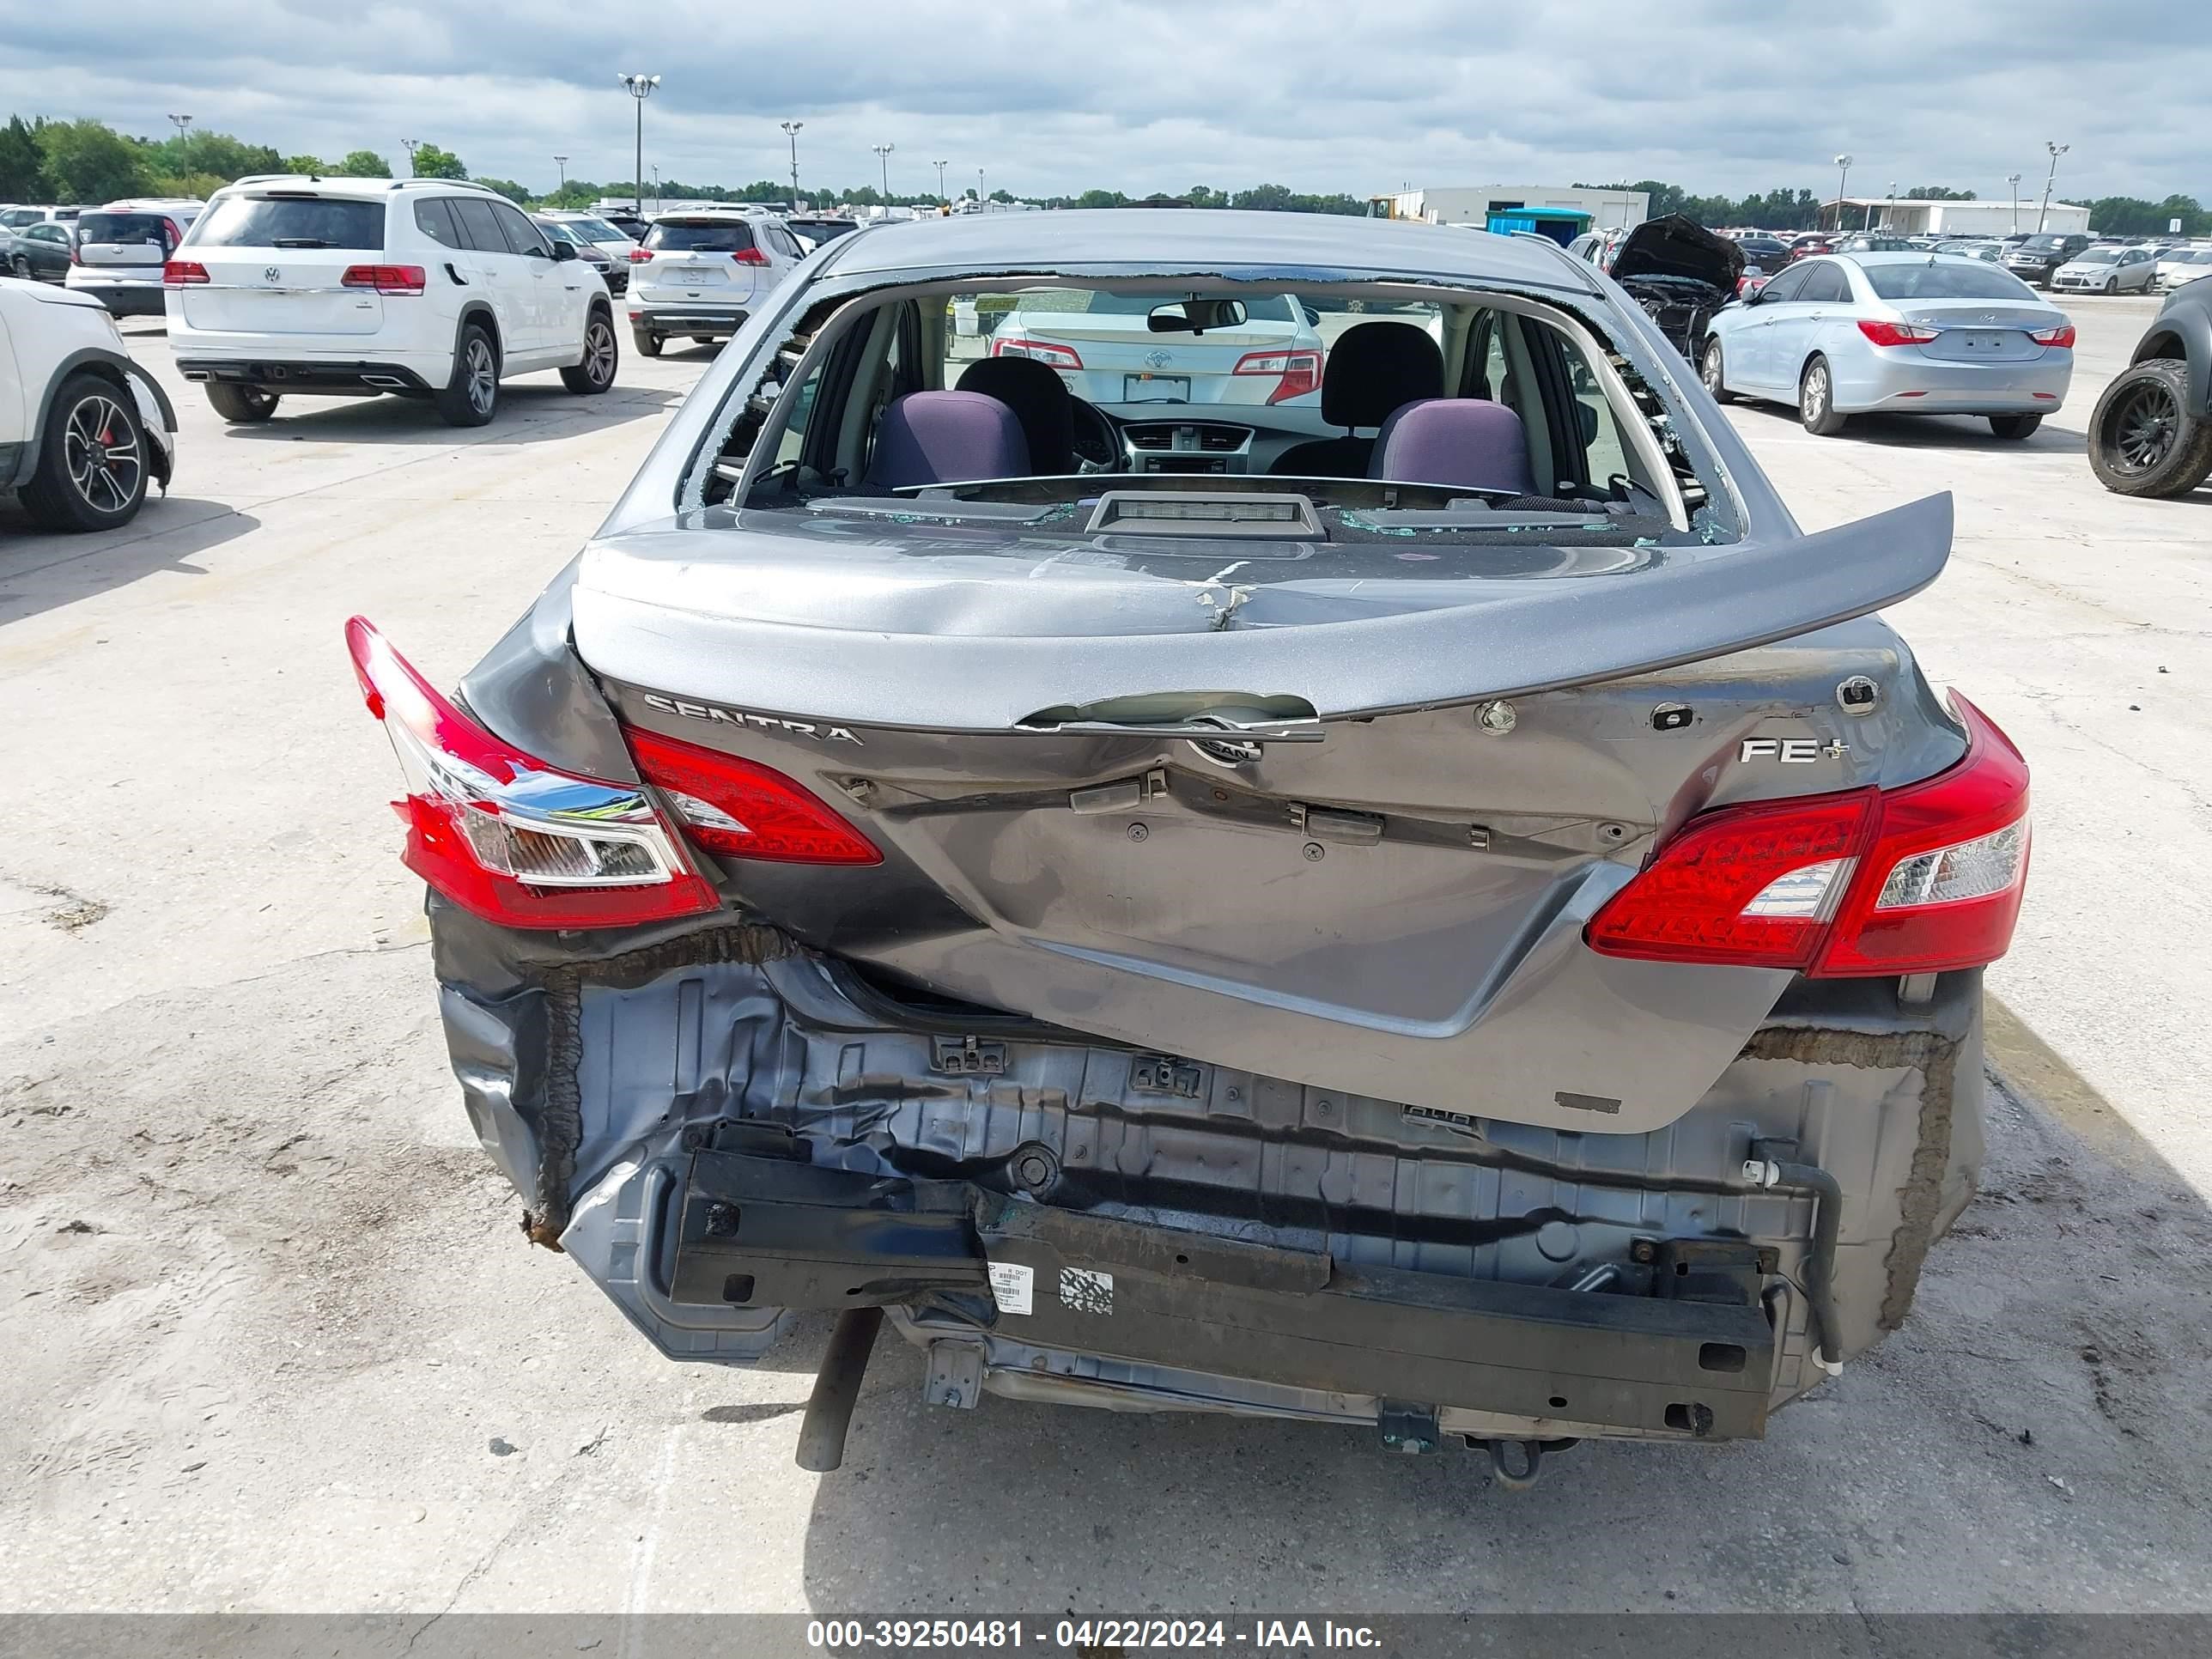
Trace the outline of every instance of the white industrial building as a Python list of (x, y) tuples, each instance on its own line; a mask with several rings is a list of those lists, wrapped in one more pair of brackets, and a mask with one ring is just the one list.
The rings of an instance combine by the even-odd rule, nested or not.
[(1593, 229), (1630, 228), (1644, 222), (1649, 212), (1649, 194), (1641, 191), (1534, 185), (1492, 185), (1405, 191), (1369, 198), (1376, 216), (1448, 224), (1484, 226), (1492, 213), (1507, 213), (1517, 209), (1563, 209), (1589, 213)]
[(1844, 230), (1887, 229), (1899, 234), (2002, 235), (2014, 231), (2063, 234), (2087, 233), (2091, 210), (2087, 206), (2053, 202), (2045, 211), (2039, 198), (2025, 198), (2015, 206), (2010, 199), (1972, 201), (1847, 198), (1822, 204), (1820, 222), (1825, 227), (1837, 224), (1838, 209)]

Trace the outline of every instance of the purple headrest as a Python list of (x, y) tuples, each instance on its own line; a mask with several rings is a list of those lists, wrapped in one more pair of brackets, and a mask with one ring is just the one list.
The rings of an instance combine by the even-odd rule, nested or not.
[(1483, 398), (1434, 398), (1408, 404), (1393, 411), (1378, 434), (1369, 471), (1371, 478), (1534, 494), (1525, 430), (1519, 415), (1504, 404)]
[(954, 391), (926, 391), (899, 397), (886, 408), (879, 422), (866, 482), (887, 489), (951, 482), (1023, 477), (1030, 471), (1028, 447), (1018, 418), (1006, 405), (987, 395)]

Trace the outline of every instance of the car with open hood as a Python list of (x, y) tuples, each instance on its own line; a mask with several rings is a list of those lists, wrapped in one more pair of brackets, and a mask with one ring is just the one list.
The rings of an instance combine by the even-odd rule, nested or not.
[[(1705, 1443), (1750, 1437), (1906, 1317), (1927, 1251), (1971, 1197), (1983, 1152), (1982, 969), (2007, 949), (2028, 857), (2026, 766), (1988, 717), (1930, 686), (1881, 610), (1937, 579), (1951, 546), (1951, 502), (1940, 495), (1806, 535), (1651, 315), (1589, 265), (1535, 238), (1299, 214), (1130, 210), (950, 217), (843, 236), (757, 304), (586, 548), (453, 691), (430, 682), (364, 618), (347, 629), (356, 674), (400, 758), (405, 861), (426, 880), (438, 1002), (469, 1120), (521, 1196), (526, 1237), (562, 1251), (669, 1358), (726, 1364), (760, 1360), (802, 1310), (838, 1316), (799, 1443), (806, 1468), (833, 1468), (881, 1324), (924, 1349), (933, 1408), (1012, 1398), (1359, 1424), (1397, 1450), (1472, 1438), (1517, 1480), (1577, 1437)], [(1247, 317), (1284, 293), (1338, 318), (1317, 404), (1091, 403), (1036, 357), (977, 357), (956, 319), (1110, 295), (1119, 314)]]
[(1629, 231), (1612, 254), (1608, 273), (1650, 314), (1664, 335), (1686, 359), (1694, 362), (1711, 317), (1736, 296), (1748, 259), (1742, 246), (1703, 228), (1684, 215), (1670, 215), (1643, 222)]

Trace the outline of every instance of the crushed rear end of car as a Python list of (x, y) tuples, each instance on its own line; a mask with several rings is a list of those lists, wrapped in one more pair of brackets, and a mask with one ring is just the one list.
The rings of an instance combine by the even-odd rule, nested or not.
[(356, 673), (406, 772), (407, 860), (428, 882), (441, 1010), (471, 1123), (525, 1201), (528, 1237), (569, 1255), (670, 1358), (751, 1362), (804, 1310), (840, 1315), (799, 1455), (833, 1468), (870, 1340), (883, 1318), (925, 1350), (930, 1403), (973, 1408), (982, 1396), (1368, 1424), (1394, 1449), (1482, 1442), (1514, 1480), (1576, 1438), (1741, 1439), (1904, 1319), (1928, 1249), (1971, 1196), (1981, 1153), (1980, 971), (2008, 939), (2027, 864), (2026, 768), (1972, 705), (1939, 701), (1875, 609), (1933, 580), (1949, 550), (1944, 499), (1801, 538), (1736, 447), (1710, 453), (1651, 325), (1589, 286), (1506, 297), (1593, 339), (1600, 395), (1650, 415), (1633, 466), (1674, 466), (1660, 521), (1583, 501), (1486, 506), (1397, 484), (1097, 487), (1069, 514), (1045, 483), (788, 500), (764, 483), (773, 435), (858, 309), (914, 302), (932, 330), (945, 289), (859, 280), (816, 303), (802, 296), (714, 383), (717, 411), (663, 445), (698, 496), (668, 517), (617, 520), (447, 698), (362, 623), (349, 632)]

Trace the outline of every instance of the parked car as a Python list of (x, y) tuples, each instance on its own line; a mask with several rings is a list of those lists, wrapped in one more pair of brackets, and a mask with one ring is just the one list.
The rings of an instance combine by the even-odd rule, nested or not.
[(988, 350), (994, 358), (1028, 358), (1054, 369), (1073, 396), (1108, 411), (1138, 413), (1158, 405), (1319, 407), (1324, 351), (1317, 319), (1289, 294), (1240, 297), (1231, 306), (1154, 295), (1042, 289), (1021, 295), (992, 333)]
[(1983, 415), (2000, 438), (2025, 439), (2062, 407), (2071, 378), (2075, 331), (2064, 314), (2008, 274), (1979, 261), (1915, 252), (1834, 255), (1796, 264), (1751, 300), (1732, 306), (1714, 319), (1700, 359), (1701, 380), (1717, 398), (1736, 395), (1795, 402), (1805, 428), (1822, 436), (1839, 433), (1850, 415), (1861, 412)]
[(650, 227), (651, 220), (639, 212), (617, 210), (593, 215), (635, 244), (641, 242)]
[(1994, 241), (1973, 240), (1941, 241), (1933, 251), (1943, 254), (1972, 258), (1991, 264), (2002, 264), (2004, 252), (2002, 244)]
[[(838, 1316), (798, 1443), (806, 1468), (833, 1468), (881, 1321), (927, 1352), (931, 1406), (972, 1408), (984, 1396), (1363, 1424), (1395, 1450), (1470, 1437), (1520, 1479), (1576, 1437), (1695, 1443), (1745, 1438), (1905, 1319), (1927, 1249), (1972, 1198), (1983, 1147), (1982, 971), (2011, 939), (2028, 852), (2026, 766), (1986, 716), (1936, 696), (1880, 610), (1936, 579), (1951, 545), (1948, 495), (1801, 535), (1752, 454), (1640, 308), (1540, 240), (1368, 219), (1135, 210), (945, 217), (826, 248), (696, 387), (591, 544), (450, 697), (360, 617), (346, 629), (356, 676), (401, 758), (409, 866), (426, 879), (441, 1011), (471, 1124), (523, 1197), (526, 1236), (560, 1249), (671, 1358), (753, 1363), (802, 1309)], [(1443, 327), (1373, 309), (1330, 349), (1323, 425), (1374, 435), (1312, 444), (1306, 413), (1255, 404), (1171, 429), (1237, 431), (1229, 483), (1137, 469), (1041, 474), (1018, 404), (1066, 410), (1058, 376), (996, 359), (998, 393), (955, 388), (975, 366), (939, 353), (948, 296), (1046, 290), (1262, 315), (1293, 270), (1299, 305), (1377, 305), (1376, 283), (1414, 285)], [(1114, 434), (1162, 424), (1088, 408)]]
[(781, 222), (763, 213), (739, 208), (706, 207), (657, 217), (632, 255), (632, 283), (626, 309), (637, 349), (645, 356), (656, 357), (671, 335), (687, 336), (698, 343), (711, 343), (733, 336), (750, 314), (757, 301), (772, 293), (806, 252)]
[(2173, 249), (2159, 260), (2154, 267), (2154, 281), (2156, 286), (2163, 290), (2170, 290), (2212, 274), (2212, 248), (2191, 248)]
[(542, 215), (532, 215), (532, 221), (550, 242), (564, 242), (575, 250), (576, 257), (590, 266), (611, 294), (620, 294), (627, 288), (629, 264), (626, 253), (618, 260), (587, 238), (582, 228)]
[(2132, 353), (2130, 367), (2110, 382), (2092, 413), (2087, 451), (2094, 474), (2108, 489), (2124, 495), (2168, 499), (2189, 495), (2212, 476), (2212, 281), (2189, 283), (2170, 295)]
[(1608, 273), (1639, 303), (1687, 362), (1695, 362), (1711, 318), (1735, 299), (1748, 259), (1742, 244), (1721, 238), (1679, 213), (1646, 221), (1628, 231), (1612, 257)]
[(828, 241), (849, 234), (860, 228), (856, 222), (848, 218), (830, 216), (789, 216), (784, 222), (790, 231), (811, 249)]
[(1771, 275), (1779, 271), (1790, 260), (1790, 251), (1787, 244), (1772, 236), (1753, 234), (1734, 239), (1745, 258), (1747, 273), (1755, 268), (1763, 275)]
[(173, 471), (177, 423), (170, 404), (155, 378), (131, 358), (112, 315), (97, 300), (46, 285), (0, 276), (0, 489), (13, 489), (34, 524), (55, 532), (116, 529), (136, 518), (153, 483), (166, 489)]
[(65, 280), (68, 288), (98, 300), (115, 316), (161, 315), (163, 310), (163, 267), (205, 206), (198, 200), (147, 198), (116, 202), (82, 213), (76, 222), (76, 245)]
[[(630, 254), (639, 246), (638, 240), (602, 216), (574, 210), (547, 210), (536, 217), (567, 225), (584, 242), (605, 253), (614, 268), (614, 279), (609, 283), (611, 293), (621, 294), (627, 287)], [(641, 232), (645, 225), (640, 221)]]
[(612, 306), (603, 284), (568, 241), (549, 240), (521, 210), (485, 187), (461, 181), (268, 175), (242, 179), (216, 194), (167, 268), (168, 340), (180, 374), (206, 386), (210, 403), (225, 421), (246, 424), (270, 420), (283, 397), (398, 395), (429, 401), (449, 424), (482, 426), (495, 416), (502, 379), (554, 368), (573, 392), (596, 394), (613, 385), (618, 362)]
[(2051, 272), (2047, 283), (2053, 291), (2094, 291), (2109, 295), (2131, 291), (2148, 292), (2154, 276), (2158, 263), (2148, 249), (2126, 248), (2088, 248)]
[(2088, 236), (2080, 234), (2063, 234), (2045, 233), (2027, 235), (2019, 241), (2003, 258), (2004, 268), (2014, 276), (2033, 285), (2046, 285), (2057, 270), (2082, 254), (2091, 245)]
[(8, 204), (0, 205), (0, 232), (19, 229), (30, 225), (47, 222), (50, 216), (49, 209), (33, 205)]
[(1916, 241), (1904, 237), (1863, 232), (1850, 234), (1832, 244), (1831, 251), (1837, 252), (1907, 252), (1920, 251)]
[(64, 283), (70, 269), (74, 244), (71, 227), (52, 222), (36, 222), (0, 233), (0, 252), (4, 252), (7, 272), (20, 280), (44, 280)]

